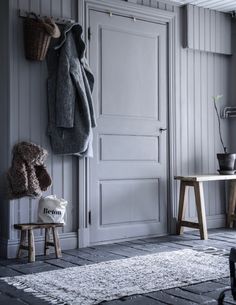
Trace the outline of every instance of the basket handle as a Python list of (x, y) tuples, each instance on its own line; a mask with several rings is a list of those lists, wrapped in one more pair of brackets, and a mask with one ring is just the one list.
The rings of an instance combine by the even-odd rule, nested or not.
[(44, 27), (46, 31), (51, 37), (56, 38), (60, 37), (60, 33), (61, 34), (59, 29), (55, 22), (52, 18), (45, 18), (43, 22), (44, 26)]

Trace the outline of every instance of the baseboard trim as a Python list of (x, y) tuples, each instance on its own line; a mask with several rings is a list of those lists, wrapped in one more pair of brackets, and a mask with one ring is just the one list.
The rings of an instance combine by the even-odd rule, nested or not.
[[(15, 240), (0, 239), (0, 256), (4, 258), (15, 258), (19, 245), (19, 239)], [(74, 249), (78, 248), (78, 233), (76, 232), (69, 232), (71, 233), (66, 233), (60, 234), (61, 249), (64, 250)], [(44, 250), (44, 237), (40, 236), (41, 237), (35, 237), (35, 241), (36, 255), (42, 255)]]
[(208, 216), (207, 219), (207, 225), (208, 229), (222, 228), (226, 226), (226, 215), (224, 214), (219, 214), (221, 215)]
[[(80, 230), (77, 232), (73, 232), (61, 234), (60, 235), (61, 246), (62, 250), (66, 250), (80, 248), (89, 246), (89, 230), (87, 229)], [(15, 258), (18, 249), (19, 243), (19, 239), (13, 240), (4, 239), (0, 239), (0, 257), (7, 258)], [(226, 219), (225, 213), (220, 215), (208, 216), (207, 219), (207, 229), (221, 228), (225, 227)], [(43, 253), (44, 242), (44, 238), (41, 236), (35, 238), (36, 255), (42, 255)], [(136, 238), (155, 237), (159, 235), (151, 235), (147, 236), (138, 237)], [(190, 218), (189, 221), (197, 221), (197, 218)], [(135, 238), (129, 238), (131, 239), (118, 240), (121, 241), (130, 240)], [(78, 245), (78, 243), (78, 233), (80, 237)], [(187, 231), (192, 229), (185, 228)], [(105, 242), (100, 244), (105, 244), (109, 242)], [(109, 241), (113, 243), (117, 241)], [(170, 232), (173, 234), (174, 232)]]

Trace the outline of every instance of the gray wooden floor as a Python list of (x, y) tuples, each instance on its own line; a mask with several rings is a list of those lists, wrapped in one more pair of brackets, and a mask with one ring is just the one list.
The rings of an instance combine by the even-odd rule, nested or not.
[[(155, 253), (165, 251), (172, 251), (178, 249), (190, 248), (199, 246), (214, 247), (218, 249), (220, 253), (229, 253), (230, 249), (236, 245), (236, 231), (223, 229), (209, 231), (209, 241), (201, 241), (197, 232), (186, 233), (182, 236), (171, 236), (156, 238), (149, 238), (114, 244), (93, 247), (76, 250), (72, 250), (64, 251), (62, 259), (55, 259), (53, 253), (46, 257), (37, 255), (35, 263), (28, 263), (25, 258), (18, 260), (0, 260), (0, 277), (20, 275), (23, 274), (35, 273), (63, 268), (95, 263), (104, 261), (124, 258), (151, 253)], [(149, 305), (168, 304), (172, 305), (217, 304), (218, 297), (221, 291), (229, 286), (229, 277), (221, 279), (173, 289), (128, 297), (124, 297), (118, 300), (100, 303), (107, 305), (130, 305), (134, 304), (141, 305)], [(46, 305), (47, 303), (27, 293), (10, 286), (0, 280), (0, 305), (20, 305), (24, 304), (37, 305)], [(225, 304), (236, 304), (228, 292), (226, 299)]]

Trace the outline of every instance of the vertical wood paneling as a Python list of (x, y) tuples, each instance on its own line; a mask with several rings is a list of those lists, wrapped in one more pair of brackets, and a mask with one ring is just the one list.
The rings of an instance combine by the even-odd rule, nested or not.
[[(209, 165), (208, 158), (205, 157), (208, 155), (208, 132), (206, 132), (208, 129), (208, 103), (209, 105), (208, 96), (208, 79), (207, 62), (208, 56), (207, 58), (207, 53), (201, 53), (200, 60), (200, 66), (201, 84), (200, 82), (201, 94), (200, 100), (201, 106), (201, 113), (199, 119), (199, 120), (201, 124), (201, 131), (200, 140), (202, 145), (201, 156), (201, 171), (202, 173), (210, 171), (209, 170)], [(209, 201), (209, 183), (205, 184), (204, 185), (205, 201), (207, 204)], [(207, 215), (211, 214), (210, 213), (210, 207), (208, 203), (206, 207)]]
[[(11, 16), (10, 21), (12, 26), (11, 30), (12, 34), (10, 38), (11, 45), (15, 45), (15, 48), (11, 48), (11, 56), (17, 60), (11, 61), (11, 69), (10, 73), (11, 81), (14, 85), (14, 90), (9, 91), (11, 92), (10, 98), (11, 100), (10, 107), (10, 138), (9, 140), (11, 148), (18, 140), (19, 136), (19, 132), (18, 128), (19, 124), (19, 84), (18, 80), (19, 66), (19, 59), (21, 55), (18, 51), (19, 49), (20, 41), (19, 26), (18, 19), (14, 18), (12, 11), (10, 15)], [(19, 214), (19, 200), (14, 200), (10, 202), (10, 223), (18, 223)], [(10, 5), (13, 11), (17, 11), (18, 7), (16, 1), (11, 1)], [(16, 232), (12, 229), (9, 234), (11, 239), (12, 239), (16, 236)]]
[(143, 0), (143, 5), (148, 6), (150, 6), (150, 0)]
[[(30, 91), (29, 95), (30, 113), (29, 121), (30, 129), (30, 141), (34, 142), (41, 145), (41, 129), (42, 131), (41, 119), (42, 115), (41, 110), (41, 100), (39, 94), (34, 94), (38, 91), (38, 87), (40, 83), (40, 65), (33, 62), (29, 64)], [(33, 199), (29, 200), (30, 209), (29, 214), (30, 222), (34, 222), (37, 218), (37, 213), (38, 207), (37, 200)], [(30, 1), (29, 6), (30, 6), (29, 10), (37, 13), (40, 13), (40, 0), (36, 0), (34, 1)], [(39, 235), (39, 231), (35, 231), (35, 236)]]
[(213, 52), (215, 51), (216, 43), (216, 12), (211, 10), (210, 13), (210, 51)]
[(204, 9), (205, 23), (204, 38), (204, 42), (205, 48), (204, 50), (208, 52), (210, 51), (210, 39), (211, 35), (210, 20), (210, 10), (206, 9)]
[[(2, 131), (0, 135), (1, 141), (1, 147), (0, 170), (0, 203), (1, 201), (0, 209), (0, 213), (1, 217), (0, 226), (1, 238), (8, 238), (9, 232), (9, 225), (10, 221), (9, 216), (9, 204), (5, 197), (4, 191), (5, 187), (5, 177), (4, 173), (6, 172), (9, 162), (10, 157), (9, 153), (9, 98), (10, 98), (9, 81), (10, 74), (13, 69), (9, 62), (9, 58), (10, 50), (8, 42), (9, 40), (9, 32), (12, 26), (9, 21), (11, 20), (9, 11), (8, 9), (9, 5), (9, 1), (0, 1), (0, 29), (1, 43), (2, 47), (0, 47), (0, 59), (1, 75), (2, 75), (0, 83), (0, 99), (1, 103), (0, 120), (0, 127)], [(3, 252), (3, 247), (1, 247), (0, 251)]]
[(199, 40), (200, 40), (199, 42), (199, 46), (200, 50), (204, 50), (205, 48), (205, 32), (206, 28), (205, 23), (205, 10), (202, 8), (200, 8), (199, 11), (199, 24), (200, 22), (199, 29), (199, 37), (200, 35)]
[[(194, 60), (195, 54), (193, 51), (189, 51), (187, 59), (188, 63), (187, 78), (187, 85), (188, 89), (187, 106), (188, 109), (187, 114), (188, 126), (187, 124), (188, 132), (188, 155), (189, 159), (188, 166), (188, 174), (190, 174), (194, 171), (195, 167), (195, 155), (194, 144), (195, 140), (194, 135), (194, 120), (195, 108), (194, 93), (195, 89), (194, 68)], [(194, 204), (192, 204), (194, 201), (194, 194), (192, 188), (190, 189), (189, 208), (189, 216), (192, 217), (195, 215), (195, 208)]]
[(158, 5), (159, 9), (165, 10), (166, 8), (165, 3), (159, 2), (158, 1)]
[[(18, 130), (19, 134), (19, 140), (23, 140), (30, 141), (30, 126), (29, 122), (30, 114), (30, 103), (29, 99), (30, 93), (30, 85), (29, 68), (29, 64), (28, 66), (24, 58), (21, 60), (19, 60), (19, 67), (20, 77), (18, 78), (19, 90), (18, 92), (19, 94), (18, 98), (19, 104), (18, 112), (19, 120)], [(18, 214), (19, 222), (23, 223), (25, 222), (29, 222), (30, 204), (29, 199), (25, 200), (24, 198), (18, 201)], [(23, 41), (23, 31), (19, 32), (18, 50), (24, 50)], [(28, 11), (29, 9), (29, 0), (21, 0), (21, 8)]]
[[(28, 61), (24, 58), (23, 37), (23, 21), (17, 15), (12, 13), (12, 25), (11, 42), (12, 46), (11, 59), (11, 89), (11, 122), (10, 137), (11, 149), (15, 143), (24, 140), (31, 141), (44, 147), (48, 150), (49, 154), (47, 161), (47, 168), (53, 180), (53, 187), (43, 195), (55, 194), (60, 198), (64, 196), (70, 204), (68, 210), (68, 225), (65, 230), (67, 233), (76, 231), (78, 227), (77, 218), (77, 207), (78, 203), (77, 198), (77, 184), (78, 180), (77, 171), (75, 172), (74, 167), (77, 167), (77, 158), (69, 156), (63, 157), (52, 154), (49, 139), (46, 133), (48, 120), (46, 88), (47, 73), (46, 62), (32, 62)], [(30, 11), (34, 11), (43, 15), (56, 16), (62, 16), (68, 18), (75, 18), (76, 14), (76, 0), (19, 0), (11, 2), (11, 10), (15, 12), (19, 9)], [(37, 221), (37, 217), (38, 199), (22, 198), (23, 199), (11, 201), (11, 224), (22, 222)], [(17, 238), (17, 233), (12, 229), (10, 233), (12, 239)], [(35, 232), (36, 236), (42, 234), (39, 232)]]
[[(218, 168), (216, 157), (216, 152), (221, 152), (221, 148), (218, 137), (217, 124), (215, 112), (212, 101), (212, 95), (223, 94), (227, 99), (228, 93), (227, 82), (229, 71), (229, 67), (230, 57), (218, 54), (202, 52), (188, 49), (183, 49), (178, 31), (182, 28), (184, 20), (181, 17), (181, 8), (176, 8), (178, 24), (176, 36), (177, 48), (179, 54), (176, 58), (176, 81), (177, 93), (180, 86), (179, 94), (176, 94), (176, 115), (175, 119), (176, 123), (176, 140), (175, 144), (176, 148), (176, 162), (181, 163), (176, 166), (177, 174), (210, 173), (214, 173)], [(219, 215), (223, 214), (225, 210), (224, 184), (219, 184), (213, 183), (204, 184), (204, 188), (206, 203), (206, 210), (211, 227), (217, 226)], [(203, 40), (201, 35), (194, 36), (195, 29), (192, 33), (192, 38), (196, 46), (199, 40), (199, 47), (211, 48), (211, 42), (210, 19), (205, 17), (209, 15), (210, 11), (202, 8), (199, 12), (199, 26), (200, 34), (203, 29), (201, 21), (204, 15), (204, 27), (209, 29)], [(187, 216), (191, 218), (196, 217), (193, 194), (190, 193), (189, 198), (191, 202), (188, 207)], [(224, 122), (223, 134), (226, 136), (229, 131), (227, 122)], [(176, 201), (179, 193), (175, 193)], [(196, 24), (196, 14), (195, 20), (190, 21)], [(215, 38), (213, 43), (217, 44)], [(208, 34), (209, 40), (206, 38)]]
[(187, 16), (187, 25), (186, 23), (187, 29), (187, 35), (186, 37), (187, 41), (184, 45), (190, 48), (190, 46), (194, 46), (194, 21), (193, 23), (194, 19), (193, 20), (194, 13), (193, 6), (187, 6), (187, 7), (184, 11), (186, 12)]
[[(216, 36), (216, 41), (215, 50), (221, 50), (221, 46), (223, 39), (221, 33), (222, 35), (221, 28), (224, 28), (223, 24), (221, 23), (222, 19), (221, 17), (222, 15), (220, 12), (216, 12), (215, 27), (216, 33), (215, 38)], [(223, 48), (221, 52), (223, 53), (224, 49)], [(225, 36), (229, 35), (227, 34), (229, 33), (225, 34)]]
[[(181, 155), (181, 144), (174, 147), (175, 163), (175, 168), (176, 172), (182, 172)], [(180, 75), (181, 71), (182, 64), (181, 59), (181, 53), (180, 48), (176, 47), (176, 65), (175, 67), (176, 75)], [(181, 134), (181, 127), (180, 120), (176, 120), (178, 121), (175, 121), (175, 127), (173, 135), (173, 139), (182, 139)], [(181, 97), (181, 80), (180, 78), (176, 78), (176, 101), (180, 101)], [(181, 118), (181, 105), (177, 104), (176, 103), (176, 107), (174, 109), (176, 116), (177, 117)], [(182, 10), (180, 15), (179, 18), (176, 18), (176, 29), (180, 29), (181, 28), (181, 24), (180, 19), (182, 19)], [(181, 41), (182, 35), (179, 30), (176, 30), (176, 42)], [(178, 194), (179, 192), (179, 185), (175, 184), (173, 190), (174, 194)], [(173, 215), (177, 214), (176, 208), (172, 208), (171, 210)], [(174, 201), (174, 202), (178, 202), (178, 200), (175, 195), (174, 197), (173, 195)], [(175, 13), (178, 13), (177, 8), (175, 8)]]
[(187, 31), (187, 35), (185, 38), (186, 41), (183, 41), (183, 45), (188, 48), (196, 50), (207, 51), (214, 53), (224, 54), (231, 55), (231, 30), (230, 26), (231, 22), (231, 18), (229, 14), (222, 13), (212, 10), (206, 9), (196, 6), (191, 5), (187, 5), (184, 10), (186, 15), (184, 17), (186, 21)]
[(156, 0), (151, 0), (150, 6), (154, 8), (158, 8), (158, 4)]
[(163, 1), (153, 0), (137, 0), (137, 3), (142, 5), (160, 9), (170, 11), (174, 11), (175, 6), (171, 4), (168, 3), (168, 1), (165, 1), (161, 2)]
[(194, 119), (194, 135), (195, 143), (194, 141), (195, 159), (195, 172), (197, 173), (201, 173), (202, 171), (201, 167), (202, 159), (201, 150), (202, 152), (202, 143), (201, 138), (202, 132), (201, 109), (201, 75), (200, 71), (201, 65), (201, 53), (199, 52), (195, 52), (194, 61), (194, 83), (199, 85), (198, 90), (195, 85), (194, 87), (195, 87), (194, 93), (195, 117), (198, 117), (198, 119)]
[[(175, 121), (176, 125), (175, 151), (177, 161), (175, 174), (189, 174), (203, 172), (215, 172), (217, 168), (215, 152), (221, 151), (216, 129), (216, 119), (211, 99), (212, 95), (220, 93), (228, 97), (227, 75), (229, 74), (229, 57), (221, 55), (189, 50), (182, 48), (182, 27), (181, 8), (176, 8), (177, 17), (176, 42), (176, 113)], [(50, 154), (47, 163), (48, 169), (54, 181), (53, 188), (45, 194), (55, 193), (59, 197), (64, 197), (69, 201), (67, 225), (64, 232), (72, 232), (77, 230), (78, 192), (77, 158), (68, 156), (56, 156), (51, 153), (49, 140), (46, 135), (47, 121), (46, 82), (47, 72), (45, 63), (30, 63), (24, 59), (22, 36), (22, 21), (13, 13), (11, 39), (13, 47), (11, 53), (11, 87), (12, 87), (10, 108), (11, 112), (11, 120), (10, 139), (11, 147), (20, 140), (30, 140), (47, 148)], [(228, 52), (229, 39), (228, 35), (224, 35), (222, 24), (227, 24), (229, 32), (230, 31), (228, 19), (225, 15), (212, 13), (207, 9), (194, 10), (194, 17), (191, 21), (195, 29), (190, 36), (197, 49), (208, 51), (213, 50), (220, 45), (213, 27), (217, 26), (221, 33), (221, 40), (225, 39), (224, 53)], [(10, 2), (12, 11), (18, 8), (36, 11), (40, 13), (66, 17), (75, 16), (76, 0), (19, 0)], [(26, 198), (11, 202), (11, 224), (23, 221), (37, 221), (37, 200), (30, 200)], [(213, 183), (204, 186), (206, 202), (207, 215), (213, 217), (223, 213), (225, 204), (223, 194), (224, 187)], [(174, 10), (174, 6), (155, 0), (138, 0), (137, 3), (160, 9)], [(193, 194), (190, 194), (191, 203), (187, 213), (189, 217), (195, 217), (196, 213), (193, 203)], [(224, 135), (228, 134), (228, 123), (224, 122)], [(15, 230), (11, 230), (10, 234), (12, 239), (16, 238)], [(173, 195), (177, 198), (177, 192)]]
[(200, 22), (199, 18), (200, 10), (198, 7), (194, 6), (193, 9), (193, 43), (194, 49), (200, 49)]

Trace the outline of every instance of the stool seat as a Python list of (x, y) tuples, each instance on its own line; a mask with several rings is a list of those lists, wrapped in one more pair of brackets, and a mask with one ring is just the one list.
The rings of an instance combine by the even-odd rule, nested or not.
[[(20, 258), (22, 250), (24, 250), (28, 251), (28, 261), (30, 262), (34, 262), (35, 260), (35, 249), (34, 234), (33, 230), (36, 229), (45, 229), (44, 253), (44, 255), (50, 254), (49, 253), (49, 248), (50, 246), (55, 248), (56, 259), (57, 258), (62, 257), (62, 256), (59, 237), (57, 229), (59, 227), (64, 227), (64, 223), (23, 223), (21, 224), (15, 224), (14, 227), (15, 229), (20, 230), (20, 243), (17, 255), (17, 258)], [(50, 241), (50, 231), (52, 231), (52, 233), (53, 241)], [(28, 246), (26, 243), (26, 238), (28, 234)]]

